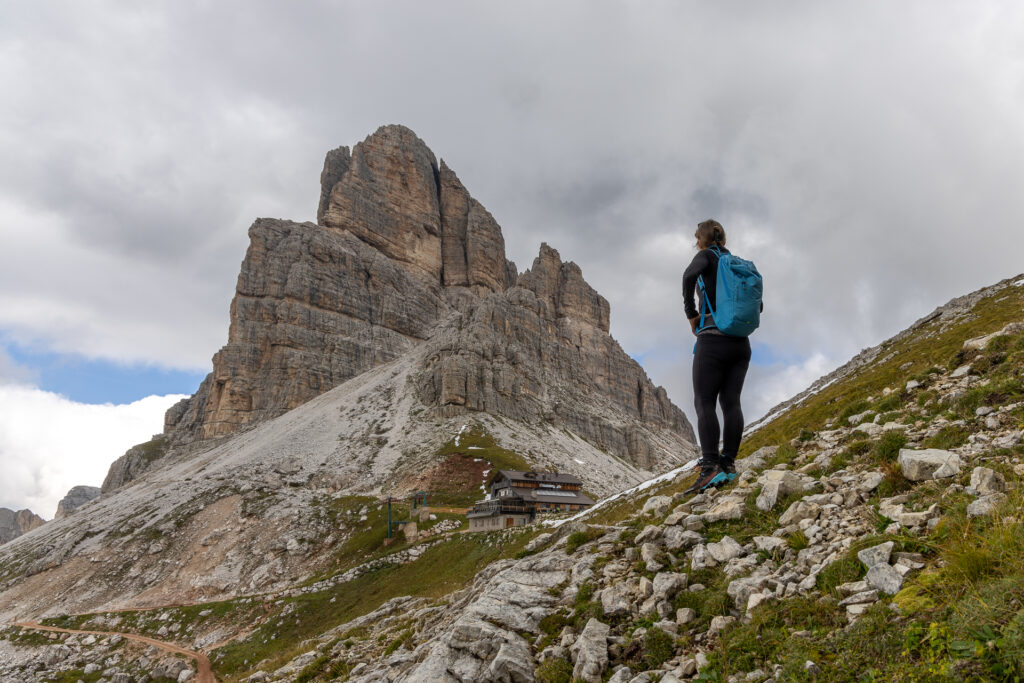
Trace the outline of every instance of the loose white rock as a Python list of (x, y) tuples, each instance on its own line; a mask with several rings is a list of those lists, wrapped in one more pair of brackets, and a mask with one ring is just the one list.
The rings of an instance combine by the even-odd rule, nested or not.
[(891, 566), (887, 564), (876, 564), (869, 569), (865, 579), (872, 587), (890, 595), (894, 595), (901, 589), (904, 579), (902, 575)]
[(676, 612), (676, 623), (680, 625), (684, 625), (689, 623), (696, 619), (696, 611), (692, 608), (679, 608)]
[(972, 472), (970, 486), (978, 491), (982, 495), (1001, 493), (1006, 490), (1006, 484), (1005, 479), (1002, 474), (986, 467), (975, 467)]
[(753, 541), (757, 550), (771, 553), (778, 549), (787, 545), (785, 539), (773, 536), (754, 536)]
[(604, 672), (608, 664), (608, 648), (607, 639), (609, 631), (609, 626), (592, 617), (587, 623), (579, 637), (570, 649), (575, 661), (573, 677), (591, 683), (600, 683)]
[(712, 636), (716, 635), (736, 621), (736, 618), (731, 616), (716, 616), (712, 618), (708, 631), (708, 635)]
[(869, 569), (878, 564), (888, 564), (892, 550), (895, 544), (891, 541), (861, 550), (857, 554), (859, 560)]
[(660, 495), (658, 496), (653, 496), (647, 500), (643, 507), (642, 512), (647, 515), (657, 516), (659, 517), (667, 513), (672, 504), (672, 499), (667, 496)]
[(779, 518), (779, 523), (782, 527), (797, 523), (805, 519), (816, 519), (821, 511), (821, 506), (815, 503), (800, 500), (793, 503)]
[(1006, 499), (1006, 495), (1002, 493), (995, 493), (983, 496), (969, 504), (967, 510), (967, 517), (973, 517), (984, 516), (992, 514), (996, 512), (1000, 504)]
[(723, 563), (740, 556), (744, 554), (742, 546), (736, 541), (729, 536), (725, 536), (719, 542), (707, 544), (707, 551), (717, 562)]

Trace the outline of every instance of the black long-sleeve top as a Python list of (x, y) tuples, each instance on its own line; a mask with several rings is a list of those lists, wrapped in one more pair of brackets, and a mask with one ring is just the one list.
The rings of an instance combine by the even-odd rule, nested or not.
[[(685, 313), (688, 320), (699, 316), (701, 310), (705, 310), (703, 295), (698, 291), (697, 282), (698, 276), (702, 276), (708, 298), (712, 302), (716, 301), (716, 292), (718, 257), (712, 249), (703, 249), (696, 254), (684, 273), (682, 280), (682, 291)], [(720, 248), (722, 253), (730, 253), (726, 248)], [(709, 324), (706, 316), (705, 321), (706, 328)], [(714, 326), (713, 320), (709, 325)]]

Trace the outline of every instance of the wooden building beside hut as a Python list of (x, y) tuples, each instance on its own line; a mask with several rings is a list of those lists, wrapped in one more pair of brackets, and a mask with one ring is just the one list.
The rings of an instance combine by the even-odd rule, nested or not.
[(499, 470), (491, 480), (489, 493), (486, 499), (477, 503), (467, 513), (470, 531), (491, 530), (521, 526), (532, 522), (538, 514), (558, 512), (576, 512), (591, 506), (595, 502), (582, 491), (583, 482), (573, 475), (554, 472)]

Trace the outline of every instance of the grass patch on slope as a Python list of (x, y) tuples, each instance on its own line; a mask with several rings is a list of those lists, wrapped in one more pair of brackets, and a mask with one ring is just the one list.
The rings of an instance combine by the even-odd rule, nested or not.
[[(41, 623), (58, 628), (132, 633), (178, 643), (187, 646), (192, 640), (197, 629), (209, 631), (222, 624), (234, 625), (250, 623), (266, 611), (261, 599), (239, 598), (238, 599), (140, 611), (117, 611), (74, 615), (46, 618)], [(173, 631), (161, 635), (157, 633), (161, 628), (175, 626)]]
[[(437, 452), (438, 456), (460, 455), (479, 459), (491, 464), (491, 477), (500, 469), (527, 471), (533, 468), (523, 456), (498, 444), (492, 435), (479, 425), (474, 425), (448, 441)], [(479, 487), (479, 482), (475, 482), (468, 488), (431, 490), (429, 503), (433, 505), (459, 507), (468, 507), (484, 497)]]
[(529, 532), (518, 535), (513, 542), (502, 543), (498, 534), (458, 534), (428, 549), (419, 560), (408, 564), (383, 568), (327, 590), (282, 600), (277, 612), (243, 640), (231, 643), (215, 651), (210, 658), (217, 675), (236, 679), (258, 667), (271, 672), (302, 652), (304, 640), (319, 636), (332, 628), (371, 611), (392, 598), (405, 595), (438, 598), (466, 585), (478, 571), (495, 560), (513, 556), (534, 536)]
[[(878, 534), (860, 539), (818, 575), (817, 588), (825, 595), (776, 601), (752, 611), (750, 623), (738, 623), (724, 632), (709, 655), (712, 664), (696, 680), (726, 680), (731, 675), (778, 663), (783, 666), (779, 681), (1024, 681), (1024, 525), (1020, 520), (1024, 499), (1020, 478), (1002, 458), (1019, 458), (1024, 448), (994, 449), (979, 463), (1001, 470), (1010, 483), (1010, 495), (995, 515), (968, 519), (965, 508), (976, 497), (961, 493), (943, 494), (947, 485), (915, 484), (904, 479), (894, 460), (906, 440), (900, 431), (891, 431), (874, 438), (852, 437), (828, 467), (833, 472), (848, 465), (864, 465), (887, 474), (874, 499), (908, 491), (912, 503), (923, 508), (933, 501), (940, 504), (944, 516), (938, 527), (923, 537), (904, 532), (892, 536), (880, 533), (889, 521), (879, 517)], [(867, 365), (755, 432), (742, 448), (745, 454), (765, 445), (784, 444), (822, 429), (831, 418), (836, 426), (849, 426), (848, 417), (865, 413), (861, 423), (881, 414), (879, 422), (962, 418), (922, 442), (920, 447), (959, 448), (978, 430), (975, 410), (981, 406), (997, 407), (1024, 399), (1024, 334), (995, 338), (984, 351), (962, 351), (963, 341), (992, 332), (1023, 317), (1024, 289), (1010, 287), (980, 301), (969, 316), (942, 332), (937, 322), (927, 323), (911, 337), (886, 345), (875, 365)], [(888, 540), (896, 541), (895, 552), (921, 552), (928, 567), (910, 575), (899, 595), (884, 597), (852, 626), (847, 626), (837, 585), (862, 579), (866, 571), (855, 552)], [(977, 383), (950, 401), (928, 385), (937, 375), (969, 363)], [(1024, 425), (1024, 409), (1007, 412), (1019, 428)], [(803, 667), (810, 659), (822, 669), (817, 678)], [(908, 379), (920, 381), (924, 386), (904, 392)], [(718, 606), (713, 605), (697, 613), (705, 620)], [(971, 464), (959, 482), (966, 483)], [(1003, 427), (1015, 428), (1004, 416)]]
[[(1010, 286), (980, 300), (967, 318), (942, 331), (940, 321), (936, 320), (926, 323), (912, 335), (899, 341), (883, 343), (878, 360), (857, 371), (851, 376), (828, 387), (754, 432), (741, 446), (741, 457), (762, 446), (786, 442), (798, 436), (802, 430), (821, 431), (829, 418), (845, 418), (869, 409), (879, 412), (895, 411), (913, 399), (901, 391), (908, 377), (936, 367), (946, 367), (957, 364), (966, 358), (960, 353), (966, 340), (999, 331), (1007, 323), (1024, 319), (1024, 287)], [(896, 391), (888, 397), (880, 396), (887, 386)], [(1001, 343), (1015, 349), (1016, 340)], [(873, 404), (865, 399), (877, 396), (877, 402)], [(910, 367), (901, 370), (908, 362)], [(964, 404), (964, 411), (971, 406)]]
[[(750, 623), (739, 623), (723, 632), (709, 655), (711, 666), (696, 680), (723, 681), (731, 675), (778, 663), (784, 666), (780, 681), (1024, 681), (1024, 523), (1011, 516), (1024, 506), (1024, 493), (1017, 490), (994, 516), (967, 518), (968, 495), (954, 500), (939, 526), (925, 538), (906, 534), (869, 536), (856, 541), (844, 555), (818, 575), (818, 587), (825, 595), (793, 598), (764, 605), (750, 613)], [(931, 567), (911, 576), (897, 596), (884, 598), (851, 626), (847, 626), (843, 608), (838, 607), (838, 584), (863, 579), (865, 570), (855, 553), (888, 540), (895, 541), (895, 552), (921, 552)], [(680, 595), (676, 605), (696, 608), (700, 625), (729, 607), (722, 594), (723, 580), (707, 569), (695, 577), (709, 586), (708, 592)], [(816, 678), (803, 667), (811, 659), (823, 670)]]

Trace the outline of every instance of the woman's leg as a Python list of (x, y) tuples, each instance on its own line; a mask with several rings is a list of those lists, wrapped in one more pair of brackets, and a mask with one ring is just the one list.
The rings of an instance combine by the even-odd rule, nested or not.
[(719, 456), (719, 441), (721, 433), (716, 408), (723, 382), (723, 373), (718, 351), (718, 340), (707, 335), (698, 338), (693, 364), (694, 403), (697, 417), (697, 430), (701, 447), (702, 463), (717, 463)]
[(736, 458), (741, 441), (744, 422), (741, 405), (741, 394), (751, 355), (749, 340), (743, 339), (741, 343), (736, 343), (730, 353), (729, 364), (724, 372), (719, 398), (723, 413), (724, 422), (723, 429), (723, 446), (721, 460), (723, 468), (732, 466)]

